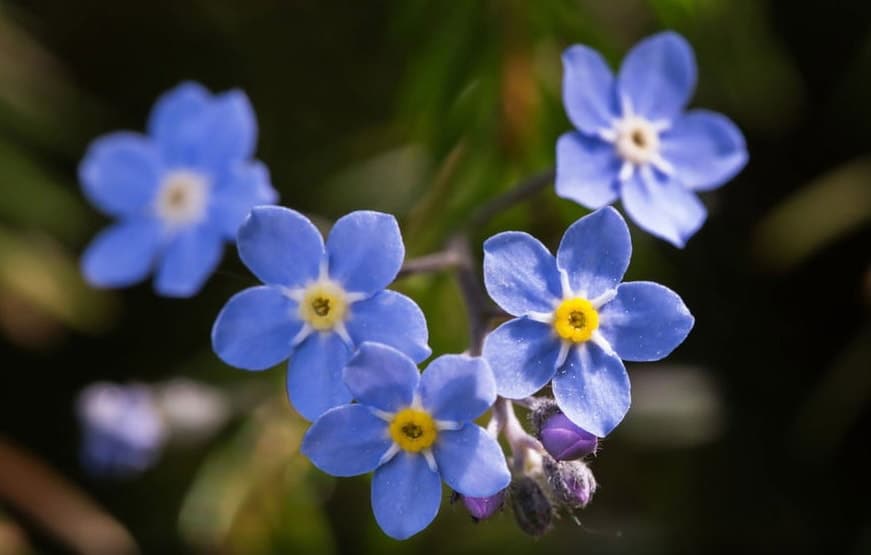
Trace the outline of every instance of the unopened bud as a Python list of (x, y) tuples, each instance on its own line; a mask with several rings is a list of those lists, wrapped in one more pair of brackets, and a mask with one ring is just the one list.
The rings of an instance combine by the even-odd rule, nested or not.
[(513, 480), (509, 487), (509, 500), (518, 526), (526, 533), (533, 536), (541, 536), (550, 529), (553, 516), (553, 509), (548, 499), (536, 481), (529, 477), (524, 476)]
[(544, 472), (558, 500), (570, 508), (575, 509), (585, 508), (591, 500), (597, 488), (597, 484), (593, 473), (583, 461), (556, 461), (546, 456), (544, 463)]
[(546, 450), (554, 459), (563, 461), (582, 458), (595, 452), (598, 446), (598, 440), (596, 436), (577, 426), (561, 412), (555, 412), (544, 420), (539, 429), (539, 439)]
[(503, 507), (505, 491), (503, 490), (491, 496), (485, 497), (478, 497), (460, 496), (463, 504), (471, 516), (476, 522), (490, 518)]

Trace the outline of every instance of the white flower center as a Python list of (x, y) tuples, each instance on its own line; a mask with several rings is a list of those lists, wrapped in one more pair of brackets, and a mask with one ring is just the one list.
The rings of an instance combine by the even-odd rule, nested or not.
[(636, 116), (631, 116), (616, 122), (614, 129), (616, 135), (615, 147), (619, 156), (626, 161), (640, 166), (654, 161), (659, 156), (659, 132), (653, 124), (647, 120)]
[(167, 174), (160, 185), (156, 203), (156, 211), (158, 216), (171, 227), (176, 227), (199, 222), (205, 217), (209, 194), (209, 182), (203, 175), (189, 170), (175, 170)]

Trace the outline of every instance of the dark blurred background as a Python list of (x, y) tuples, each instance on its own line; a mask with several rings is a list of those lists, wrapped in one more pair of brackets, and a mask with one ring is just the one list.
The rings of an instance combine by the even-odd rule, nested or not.
[[(144, 553), (703, 553), (871, 553), (871, 427), (871, 240), (871, 4), (862, 0), (824, 2), (733, 0), (522, 1), (167, 1), (131, 2), (0, 1), (0, 406), (0, 473), (24, 492), (14, 499), (0, 497), (0, 553), (65, 553), (83, 541), (95, 554), (132, 539)], [(561, 50), (573, 42), (600, 48), (614, 65), (638, 39), (664, 28), (684, 33), (696, 50), (700, 78), (693, 104), (729, 114), (745, 132), (750, 152), (748, 168), (723, 189), (704, 195), (711, 219), (681, 252), (632, 228), (635, 252), (627, 278), (659, 281), (679, 292), (698, 319), (685, 344), (662, 364), (629, 366), (635, 402), (625, 423), (608, 439), (593, 466), (602, 488), (588, 509), (538, 541), (522, 535), (508, 513), (475, 526), (461, 508), (445, 504), (432, 527), (404, 543), (385, 538), (370, 515), (367, 479), (333, 481), (295, 454), (304, 425), (284, 402), (283, 367), (253, 375), (224, 366), (210, 351), (209, 332), (216, 313), (232, 294), (254, 282), (231, 249), (203, 292), (189, 301), (158, 298), (148, 284), (117, 292), (91, 290), (78, 275), (77, 256), (106, 220), (82, 199), (76, 179), (76, 165), (93, 137), (118, 129), (142, 130), (155, 97), (185, 78), (201, 81), (214, 91), (240, 87), (251, 97), (260, 125), (258, 157), (268, 164), (283, 204), (328, 220), (358, 207), (390, 211), (399, 217), (410, 257), (431, 252), (484, 201), (553, 166), (555, 139), (570, 127), (560, 101)], [(86, 472), (79, 461), (75, 399), (80, 389), (95, 381), (162, 383), (178, 376), (209, 385), (238, 410), (207, 439), (171, 442), (155, 466), (140, 476), (109, 480)], [(458, 352), (468, 347), (465, 316), (455, 281), (448, 273), (404, 279), (394, 286), (418, 300), (427, 314), (434, 353)], [(555, 246), (567, 225), (586, 212), (547, 188), (475, 232), (474, 245), (501, 229), (522, 229)]]

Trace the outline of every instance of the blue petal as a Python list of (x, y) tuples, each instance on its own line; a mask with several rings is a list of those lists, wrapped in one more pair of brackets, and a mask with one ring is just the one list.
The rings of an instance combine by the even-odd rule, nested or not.
[(321, 415), (306, 432), (301, 445), (301, 451), (319, 469), (328, 474), (341, 477), (353, 476), (368, 473), (377, 467), (382, 457), (391, 445), (385, 421), (373, 415), (369, 409), (360, 405), (345, 405), (332, 409)]
[(441, 502), (441, 480), (438, 474), (430, 469), (424, 457), (420, 455), (400, 452), (388, 463), (378, 468), (374, 473), (371, 490), (371, 503), (377, 523), (388, 536), (398, 540), (406, 539), (427, 527), (437, 515)]
[(428, 335), (427, 324), (423, 313), (416, 303), (404, 295), (390, 290), (384, 290), (367, 299), (352, 304), (350, 310), (350, 318), (345, 324), (354, 344), (358, 345), (366, 341), (382, 343), (395, 348), (407, 355), (416, 362), (424, 360), (432, 353), (428, 345)]
[(562, 239), (557, 252), (557, 265), (561, 270), (566, 272), (572, 293), (588, 299), (592, 299), (613, 288), (620, 282), (628, 266), (631, 255), (631, 239), (627, 225), (618, 212), (609, 206), (598, 210), (578, 220), (568, 228)]
[(212, 196), (212, 202), (210, 206), (210, 220), (227, 238), (235, 240), (239, 227), (254, 206), (272, 204), (277, 201), (278, 196), (271, 184), (269, 173), (265, 165), (259, 162), (252, 162), (237, 165), (222, 174), (221, 178), (215, 185)]
[(323, 241), (320, 233), (308, 218), (297, 212), (284, 207), (272, 206), (255, 207), (240, 228), (238, 235), (238, 247), (240, 257), (247, 267), (264, 283), (282, 285), (290, 287), (300, 287), (317, 278), (324, 253)]
[(525, 398), (535, 393), (550, 381), (556, 370), (556, 363), (561, 344), (555, 336), (549, 325), (523, 318), (519, 318), (504, 323), (489, 334), (485, 339), (483, 347), (483, 355), (493, 371), (498, 394), (504, 397), (515, 399)]
[(613, 202), (618, 196), (617, 176), (620, 170), (621, 162), (617, 156), (613, 145), (577, 132), (562, 134), (557, 144), (555, 189), (558, 196), (570, 199), (584, 206), (595, 209)]
[(394, 280), (402, 264), (404, 256), (404, 247), (398, 224), (392, 215), (371, 211), (356, 211), (342, 217), (334, 225), (327, 240), (327, 249), (329, 256), (329, 273), (331, 278), (341, 283), (347, 291), (372, 294), (383, 289)]
[(243, 92), (236, 90), (213, 96), (205, 89), (196, 83), (185, 83), (161, 96), (156, 104), (149, 122), (149, 130), (159, 144), (165, 160), (175, 166), (188, 166), (217, 172), (251, 156), (255, 147), (257, 131), (256, 119), (249, 100)]
[(466, 422), (474, 420), (490, 408), (496, 399), (496, 383), (491, 369), (484, 358), (461, 355), (444, 355), (431, 362), (423, 374), (420, 387), (420, 393), (423, 406), (437, 419), (458, 422)]
[(453, 431), (440, 431), (433, 451), (442, 479), (453, 489), (463, 495), (473, 497), (486, 497), (495, 494), (508, 486), (511, 476), (506, 464), (504, 453), (496, 440), (481, 428), (473, 423), (468, 423), (459, 430)]
[(600, 331), (620, 358), (631, 361), (655, 361), (665, 357), (684, 341), (694, 324), (694, 319), (680, 297), (673, 291), (656, 283), (646, 282), (628, 282), (618, 286), (616, 297), (601, 307), (599, 313)]
[(162, 152), (168, 161), (177, 164), (185, 164), (185, 153), (201, 141), (200, 119), (211, 103), (211, 93), (201, 85), (193, 82), (185, 82), (161, 95), (155, 104), (149, 117), (148, 126), (149, 133), (160, 146)]
[(213, 101), (203, 115), (201, 126), (202, 138), (196, 149), (196, 166), (216, 170), (227, 167), (238, 161), (250, 159), (255, 149), (257, 136), (257, 124), (255, 114), (247, 95), (240, 90), (232, 90), (215, 96)]
[(577, 129), (593, 134), (602, 129), (611, 129), (612, 121), (618, 114), (618, 106), (615, 90), (613, 74), (605, 61), (599, 53), (584, 45), (576, 45), (564, 50), (562, 57), (564, 71), (563, 82), (563, 99), (569, 118)]
[(394, 412), (411, 405), (420, 379), (419, 372), (414, 362), (405, 355), (390, 347), (376, 343), (364, 343), (358, 349), (356, 353), (344, 368), (343, 375), (344, 382), (353, 397), (360, 403), (388, 412)]
[(572, 349), (564, 366), (557, 372), (552, 385), (554, 397), (560, 409), (576, 425), (599, 437), (607, 436), (622, 420), (630, 406), (630, 386), (629, 379), (622, 361), (615, 354), (608, 354), (593, 342), (586, 342), (580, 346)]
[(674, 168), (675, 174), (683, 184), (694, 190), (709, 190), (720, 186), (736, 175), (747, 163), (748, 156), (744, 138), (741, 132), (733, 122), (721, 114), (702, 110), (694, 110), (676, 120), (670, 128), (661, 135), (661, 154)]
[(630, 101), (634, 113), (650, 120), (670, 120), (677, 116), (687, 103), (695, 87), (696, 81), (696, 64), (692, 48), (683, 37), (673, 32), (663, 32), (642, 40), (628, 53), (623, 62), (618, 75), (618, 88), (621, 95)]
[(485, 286), (490, 296), (496, 303), (510, 314), (520, 316), (535, 312), (551, 312), (562, 295), (559, 275), (554, 257), (537, 239), (526, 233), (513, 231), (500, 233), (484, 241), (484, 276)]
[(154, 286), (157, 293), (164, 296), (177, 297), (190, 297), (199, 291), (208, 277), (212, 274), (219, 263), (223, 253), (223, 239), (215, 230), (205, 226), (198, 226), (180, 233), (170, 241), (159, 264)]
[(637, 225), (649, 233), (665, 240), (680, 248), (684, 246), (689, 238), (701, 227), (707, 216), (706, 209), (696, 195), (675, 179), (660, 175), (637, 171), (630, 180), (624, 182), (621, 196), (624, 208), (628, 214)]
[(144, 279), (151, 270), (161, 244), (161, 227), (156, 221), (145, 219), (134, 219), (120, 222), (104, 230), (96, 236), (84, 253), (81, 263), (84, 276), (90, 284), (101, 287), (122, 287), (136, 283)]
[(331, 408), (348, 403), (352, 400), (351, 394), (342, 381), (342, 370), (351, 357), (351, 351), (337, 333), (315, 332), (297, 348), (290, 360), (287, 377), (287, 388), (289, 399), (296, 410), (307, 420), (312, 421)]
[(119, 216), (126, 216), (146, 213), (154, 198), (164, 170), (159, 154), (149, 139), (141, 135), (128, 132), (120, 132), (104, 136), (95, 140), (90, 146), (79, 168), (79, 178), (85, 195), (93, 205), (108, 215)]
[(247, 289), (233, 296), (219, 313), (212, 330), (212, 345), (215, 352), (223, 361), (232, 366), (248, 370), (262, 370), (271, 367), (288, 358), (292, 351), (292, 341), (302, 328), (302, 323), (297, 316), (297, 304), (286, 296), (276, 287), (260, 286)]

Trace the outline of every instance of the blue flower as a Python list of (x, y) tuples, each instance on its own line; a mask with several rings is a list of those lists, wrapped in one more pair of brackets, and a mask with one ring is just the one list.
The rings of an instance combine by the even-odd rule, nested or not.
[(555, 257), (537, 240), (524, 232), (503, 232), (492, 237), (484, 243), (484, 275), (487, 291), (496, 303), (515, 318), (503, 324), (488, 335), (483, 345), (483, 354), (494, 371), (499, 395), (512, 399), (526, 398), (553, 380), (553, 395), (562, 412), (578, 426), (602, 438), (619, 424), (630, 406), (630, 383), (622, 361), (653, 361), (665, 357), (685, 339), (693, 325), (694, 319), (678, 295), (663, 286), (649, 282), (620, 282), (629, 264), (631, 249), (629, 231), (623, 218), (612, 207), (604, 207), (577, 221), (568, 228), (562, 239)]
[(344, 371), (344, 381), (360, 404), (347, 404), (326, 412), (310, 428), (303, 439), (301, 451), (322, 471), (335, 476), (354, 476), (374, 471), (371, 487), (371, 501), (376, 520), (385, 533), (396, 539), (404, 539), (426, 528), (437, 515), (441, 502), (441, 480), (463, 496), (490, 497), (509, 485), (510, 476), (502, 450), (494, 438), (472, 421), (494, 404), (496, 389), (491, 370), (484, 359), (459, 355), (446, 355), (435, 359), (421, 376), (412, 360), (394, 349), (380, 344), (364, 343)]
[(95, 383), (84, 389), (78, 397), (77, 410), (82, 430), (81, 456), (83, 465), (94, 474), (122, 476), (136, 474), (150, 467), (157, 459), (165, 443), (167, 431), (151, 391), (145, 386), (136, 384), (125, 386), (106, 383)]
[(287, 376), (288, 395), (295, 408), (307, 419), (313, 420), (330, 408), (350, 402), (353, 398), (341, 378), (342, 369), (362, 341), (374, 341), (395, 347), (419, 362), (431, 355), (425, 318), (418, 306), (406, 296), (384, 289), (396, 276), (404, 259), (404, 247), (397, 222), (392, 215), (368, 211), (353, 212), (339, 219), (333, 227), (325, 244), (320, 233), (308, 219), (295, 211), (280, 206), (256, 207), (239, 230), (237, 245), (242, 262), (266, 285), (247, 289), (231, 298), (218, 316), (212, 331), (213, 350), (228, 364), (247, 370), (263, 370), (290, 358)]
[(568, 116), (577, 130), (561, 136), (557, 144), (556, 193), (590, 208), (598, 208), (614, 202), (619, 196), (627, 213), (643, 229), (680, 247), (700, 228), (706, 217), (706, 210), (694, 192), (710, 190), (722, 185), (739, 172), (747, 162), (745, 142), (740, 130), (724, 115), (704, 110), (683, 111), (696, 84), (696, 66), (692, 48), (682, 37), (672, 32), (664, 32), (643, 40), (628, 53), (615, 79), (603, 58), (595, 50), (577, 44), (564, 51), (563, 99)]
[(221, 260), (224, 242), (233, 240), (246, 214), (255, 205), (273, 203), (277, 198), (264, 165), (252, 159), (257, 133), (254, 113), (245, 94), (236, 90), (214, 95), (196, 83), (185, 83), (159, 97), (149, 118), (147, 136), (131, 132), (117, 132), (95, 139), (78, 169), (85, 196), (100, 210), (118, 221), (96, 236), (82, 258), (82, 273), (91, 284), (101, 287), (123, 287), (142, 281), (154, 268), (156, 272), (155, 291), (164, 296), (187, 297), (197, 293)]

